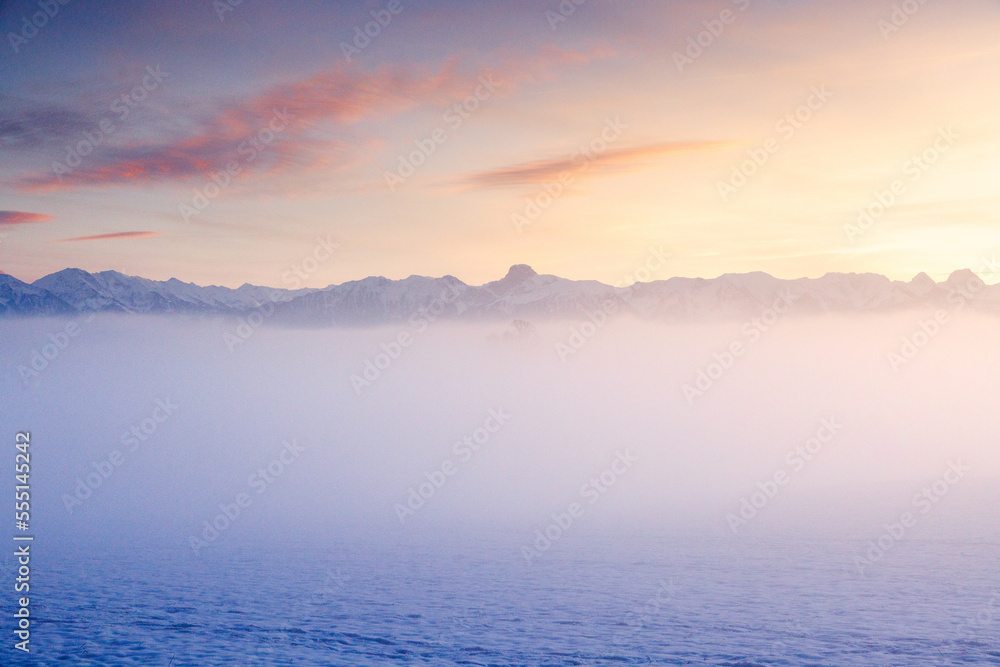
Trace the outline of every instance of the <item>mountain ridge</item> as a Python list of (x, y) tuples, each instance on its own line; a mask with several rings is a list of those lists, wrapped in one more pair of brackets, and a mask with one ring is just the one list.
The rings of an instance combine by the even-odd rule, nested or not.
[(818, 278), (780, 279), (763, 272), (728, 273), (713, 279), (674, 277), (618, 287), (591, 280), (573, 280), (536, 272), (528, 265), (516, 264), (502, 278), (474, 287), (450, 275), (438, 278), (414, 275), (397, 281), (376, 275), (323, 288), (285, 289), (244, 284), (239, 287), (202, 286), (173, 279), (158, 281), (111, 271), (93, 273), (70, 267), (27, 284), (8, 274), (0, 274), (0, 317), (49, 316), (98, 312), (133, 314), (239, 315), (258, 310), (277, 321), (309, 325), (378, 324), (421, 317), (438, 318), (578, 317), (585, 312), (629, 310), (640, 316), (667, 319), (697, 319), (751, 315), (763, 311), (783, 294), (796, 293), (796, 310), (819, 312), (864, 312), (916, 306), (950, 308), (969, 303), (984, 311), (1000, 313), (1000, 285), (988, 286), (968, 268), (956, 271), (940, 284), (922, 272), (908, 282), (895, 281), (876, 273), (828, 273)]

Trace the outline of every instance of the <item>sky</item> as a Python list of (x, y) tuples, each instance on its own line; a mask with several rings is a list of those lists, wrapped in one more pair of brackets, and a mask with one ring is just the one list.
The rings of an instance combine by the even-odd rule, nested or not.
[(0, 2), (0, 270), (29, 282), (67, 267), (234, 287), (246, 283), (281, 287), (290, 266), (307, 273), (306, 286), (319, 287), (373, 276), (452, 275), (472, 285), (498, 279), (515, 263), (568, 278), (618, 283), (657, 250), (671, 257), (655, 279), (763, 271), (782, 278), (818, 277), (830, 272), (876, 272), (904, 281), (923, 271), (940, 281), (959, 268), (971, 268), (992, 284), (1000, 248), (1000, 3), (996, 0), (879, 0), (567, 1), (299, 0), (187, 0), (176, 2), (57, 0)]

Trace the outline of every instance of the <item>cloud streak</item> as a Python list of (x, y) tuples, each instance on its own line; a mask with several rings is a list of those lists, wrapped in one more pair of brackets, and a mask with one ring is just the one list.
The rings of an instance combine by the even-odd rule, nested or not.
[(685, 141), (681, 142), (666, 142), (614, 149), (589, 156), (579, 153), (567, 158), (547, 159), (479, 172), (460, 178), (461, 183), (478, 188), (509, 187), (540, 184), (558, 179), (561, 173), (580, 171), (586, 164), (588, 171), (621, 172), (634, 170), (665, 157), (685, 153), (721, 148), (733, 145), (727, 141)]
[(159, 232), (145, 231), (128, 231), (126, 232), (119, 232), (70, 238), (56, 240), (56, 242), (71, 242), (90, 241), (114, 239), (139, 238), (153, 237), (163, 235)]
[(26, 151), (40, 148), (49, 143), (63, 141), (90, 127), (94, 123), (87, 114), (68, 108), (52, 104), (37, 104), (9, 96), (0, 95), (0, 149)]
[(387, 66), (373, 72), (359, 71), (342, 63), (322, 73), (272, 87), (256, 95), (239, 100), (217, 101), (202, 113), (186, 136), (125, 145), (99, 147), (82, 165), (67, 173), (41, 172), (22, 177), (13, 185), (24, 192), (66, 191), (78, 188), (182, 180), (224, 168), (227, 163), (238, 160), (241, 149), (263, 132), (277, 111), (286, 112), (293, 121), (281, 132), (280, 141), (269, 142), (251, 168), (241, 172), (240, 177), (321, 166), (335, 168), (353, 163), (347, 149), (358, 142), (345, 141), (343, 129), (373, 120), (385, 120), (425, 105), (445, 105), (466, 98), (479, 84), (480, 77), (493, 76), (499, 80), (504, 94), (509, 94), (521, 84), (549, 78), (554, 68), (584, 63), (608, 54), (604, 52), (587, 53), (547, 47), (532, 57), (509, 58), (495, 68), (465, 69), (456, 56), (435, 69), (412, 66)]
[(4, 210), (0, 210), (0, 226), (30, 223), (46, 222), (55, 218), (50, 215), (38, 213)]

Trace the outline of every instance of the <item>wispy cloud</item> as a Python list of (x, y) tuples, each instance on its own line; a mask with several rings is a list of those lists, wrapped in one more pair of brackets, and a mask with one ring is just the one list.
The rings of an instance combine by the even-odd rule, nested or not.
[(152, 237), (161, 235), (161, 232), (143, 231), (130, 231), (126, 232), (119, 232), (95, 235), (69, 238), (56, 240), (56, 242), (68, 242), (89, 241), (113, 239), (138, 238)]
[(607, 150), (603, 153), (542, 160), (493, 169), (468, 175), (460, 179), (462, 183), (474, 187), (484, 188), (535, 185), (558, 179), (561, 173), (579, 171), (585, 162), (589, 174), (599, 171), (610, 172), (620, 172), (634, 170), (667, 156), (730, 146), (732, 142), (722, 141), (687, 141), (683, 142), (667, 142)]
[(603, 50), (591, 53), (547, 47), (533, 56), (509, 58), (495, 67), (470, 70), (455, 56), (434, 69), (412, 66), (384, 67), (371, 73), (340, 64), (325, 72), (288, 83), (275, 85), (259, 94), (240, 100), (216, 101), (200, 112), (187, 135), (135, 144), (100, 147), (78, 168), (60, 175), (50, 172), (30, 174), (15, 181), (16, 189), (31, 192), (69, 190), (80, 187), (180, 180), (223, 168), (229, 162), (238, 160), (241, 146), (264, 130), (278, 111), (291, 117), (291, 123), (281, 131), (280, 140), (270, 143), (250, 169), (240, 172), (240, 177), (289, 169), (332, 168), (352, 163), (351, 147), (362, 142), (346, 140), (343, 129), (371, 120), (384, 120), (425, 105), (444, 105), (466, 98), (483, 77), (492, 76), (501, 82), (502, 94), (509, 94), (521, 83), (547, 79), (555, 67), (584, 63), (608, 55)]
[(0, 210), (0, 226), (5, 225), (9, 225), (29, 223), (46, 222), (55, 218), (50, 215), (38, 213), (4, 210)]
[(62, 106), (47, 103), (43, 104), (34, 103), (10, 96), (0, 95), (0, 148), (7, 150), (33, 150), (54, 142), (60, 142), (90, 127), (93, 123), (88, 114)]

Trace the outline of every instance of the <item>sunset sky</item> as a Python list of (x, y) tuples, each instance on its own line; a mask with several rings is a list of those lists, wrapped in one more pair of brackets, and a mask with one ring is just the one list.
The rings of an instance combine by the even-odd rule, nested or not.
[[(875, 272), (906, 281), (923, 270), (939, 281), (958, 268), (973, 268), (990, 283), (1000, 280), (983, 262), (1000, 257), (1000, 6), (998, 0), (889, 0), (581, 1), (374, 0), (365, 2), (236, 0), (157, 2), (71, 0), (30, 27), (37, 1), (0, 1), (0, 270), (29, 281), (68, 266), (217, 285), (282, 285), (281, 274), (313, 253), (320, 239), (339, 246), (305, 282), (314, 288), (370, 276), (453, 275), (473, 285), (496, 279), (518, 262), (562, 277), (617, 282), (662, 246), (672, 258), (656, 278), (764, 271), (783, 279), (837, 272)], [(849, 231), (863, 207), (879, 212), (878, 193), (890, 204), (860, 233)]]

